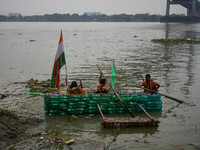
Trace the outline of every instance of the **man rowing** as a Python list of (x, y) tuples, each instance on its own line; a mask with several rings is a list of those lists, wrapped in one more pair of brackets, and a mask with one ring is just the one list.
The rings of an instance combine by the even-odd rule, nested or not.
[[(153, 94), (154, 92), (153, 91), (156, 91), (157, 92), (159, 87), (161, 86), (151, 78), (150, 74), (146, 74), (145, 79), (140, 86), (142, 87), (143, 86), (145, 88), (144, 92), (149, 94)], [(150, 89), (148, 90), (147, 90), (146, 89)], [(148, 91), (150, 90), (151, 90), (152, 91)]]

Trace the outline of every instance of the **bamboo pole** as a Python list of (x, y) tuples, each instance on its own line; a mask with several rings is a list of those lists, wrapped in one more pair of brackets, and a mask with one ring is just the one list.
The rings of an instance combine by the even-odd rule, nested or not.
[(149, 113), (138, 103), (138, 104), (140, 107), (145, 113), (153, 122), (154, 119), (149, 115), (151, 114), (147, 114)]
[(156, 91), (145, 88), (137, 86), (136, 87), (146, 90), (153, 92), (157, 94), (160, 94), (168, 98), (180, 103), (187, 103), (183, 101), (172, 97), (161, 93), (160, 92), (156, 92)]
[(97, 104), (98, 107), (103, 120), (105, 120), (104, 116), (100, 108), (99, 104)]
[[(66, 87), (67, 90), (68, 88), (68, 81), (67, 70), (66, 62), (65, 64), (66, 75), (65, 79)], [(67, 83), (66, 81), (67, 79)]]
[(108, 80), (106, 78), (98, 65), (96, 65), (102, 74), (103, 76), (106, 80), (110, 87), (114, 92), (117, 96), (118, 98), (125, 107), (131, 116), (132, 117), (134, 118), (135, 117), (130, 111), (127, 106), (118, 94), (112, 87), (112, 86)]

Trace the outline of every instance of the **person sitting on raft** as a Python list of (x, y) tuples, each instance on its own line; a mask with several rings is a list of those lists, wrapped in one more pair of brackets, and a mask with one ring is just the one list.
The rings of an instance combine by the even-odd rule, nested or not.
[(94, 93), (108, 93), (110, 89), (111, 88), (107, 89), (105, 85), (106, 85), (106, 79), (102, 79), (102, 72), (100, 75), (99, 81), (96, 86), (97, 87), (97, 91)]
[(84, 90), (82, 88), (82, 84), (78, 86), (76, 81), (73, 81), (71, 84), (69, 89), (68, 90), (69, 94), (75, 94), (73, 95), (82, 94), (86, 94)]
[[(150, 89), (148, 90), (144, 90), (145, 93), (151, 94), (155, 93), (153, 91), (154, 91), (158, 92), (158, 88), (161, 86), (151, 78), (150, 74), (146, 74), (145, 79), (140, 86), (142, 86), (147, 89)], [(151, 90), (152, 90), (152, 91), (148, 91)]]

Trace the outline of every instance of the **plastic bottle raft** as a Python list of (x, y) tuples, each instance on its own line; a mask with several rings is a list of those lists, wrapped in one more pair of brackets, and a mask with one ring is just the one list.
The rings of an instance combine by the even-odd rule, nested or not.
[[(104, 114), (114, 114), (127, 113), (127, 111), (123, 104), (121, 103), (116, 95), (112, 94), (101, 94), (79, 95), (75, 95), (53, 94), (45, 94), (44, 101), (44, 106), (45, 112), (46, 114), (59, 115), (63, 115), (72, 114), (76, 115), (81, 114), (98, 114), (99, 112), (98, 108), (97, 103), (100, 105), (101, 109)], [(159, 94), (150, 94), (141, 93), (137, 94), (121, 94), (119, 95), (126, 104), (131, 112), (142, 112), (142, 110), (138, 105), (137, 101), (139, 101), (142, 107), (147, 111), (158, 111), (162, 110), (162, 106), (161, 95)]]

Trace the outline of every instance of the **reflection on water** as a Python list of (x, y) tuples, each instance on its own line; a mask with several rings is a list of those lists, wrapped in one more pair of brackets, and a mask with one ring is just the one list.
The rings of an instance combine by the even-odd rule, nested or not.
[[(180, 89), (186, 94), (184, 95), (189, 95), (190, 93), (189, 88), (194, 81), (193, 82), (194, 75), (193, 71), (195, 66), (193, 61), (194, 61), (195, 54), (195, 50), (197, 46), (195, 45), (190, 44), (190, 45), (185, 44), (182, 46), (184, 47), (179, 50), (175, 49), (174, 46), (167, 44), (165, 44), (165, 47), (164, 60), (170, 63), (164, 67), (168, 69), (167, 70), (164, 75), (166, 79), (166, 84), (165, 82), (166, 87), (170, 87), (171, 85), (168, 84), (168, 74), (170, 73), (169, 69), (174, 68), (177, 70), (178, 68), (182, 67), (186, 70), (184, 72), (186, 76), (185, 78), (186, 78), (185, 82), (183, 84), (184, 86)], [(199, 31), (185, 30), (187, 31), (182, 31), (178, 38), (186, 39), (199, 40)], [(181, 28), (180, 30), (175, 30), (173, 29), (173, 25), (166, 23), (165, 28), (165, 37), (166, 39), (173, 38), (173, 34), (177, 32), (180, 32)], [(176, 62), (176, 66), (172, 66), (174, 65), (174, 62)], [(184, 71), (178, 71), (178, 73), (182, 72)], [(187, 49), (182, 49), (185, 48)]]
[[(64, 134), (66, 135), (78, 135), (79, 138), (83, 138), (84, 135), (82, 135), (83, 132), (87, 132), (92, 136), (101, 136), (105, 134), (111, 134), (112, 137), (113, 131), (108, 128), (104, 128), (101, 125), (102, 120), (100, 115), (95, 115), (91, 117), (88, 118), (88, 115), (84, 114), (86, 115), (82, 115), (74, 117), (68, 116), (69, 117), (63, 116), (53, 116), (45, 115), (45, 128), (47, 131), (50, 130), (57, 130), (62, 131), (68, 134)], [(148, 134), (152, 135), (158, 131), (158, 127), (151, 127), (143, 128), (138, 127), (136, 128), (121, 128), (120, 130), (120, 134), (136, 134), (140, 133), (141, 134)], [(112, 114), (104, 116), (107, 117), (113, 117), (111, 118), (120, 117), (131, 117), (130, 114)], [(162, 112), (160, 111), (158, 112), (152, 112), (150, 113), (152, 117), (161, 117)], [(133, 115), (135, 115), (143, 118), (144, 117), (148, 117), (143, 113), (137, 113)], [(55, 123), (56, 121), (56, 125)]]
[[(9, 93), (11, 95), (1, 101), (1, 107), (8, 108), (14, 108), (19, 113), (42, 118), (46, 121), (39, 130), (43, 130), (47, 131), (55, 128), (61, 130), (61, 135), (66, 136), (70, 135), (84, 139), (92, 139), (111, 140), (116, 133), (114, 130), (104, 129), (101, 126), (100, 116), (96, 116), (91, 119), (85, 119), (83, 116), (71, 121), (65, 116), (48, 116), (44, 115), (43, 104), (42, 98), (18, 95), (28, 90), (24, 84), (13, 84), (13, 82), (26, 81), (32, 78), (40, 80), (45, 80), (51, 77), (52, 69), (61, 29), (63, 30), (64, 46), (66, 58), (69, 82), (82, 80), (85, 91), (89, 92), (95, 90), (99, 77), (99, 72), (96, 66), (97, 63), (109, 80), (112, 69), (112, 59), (115, 59), (116, 73), (116, 91), (127, 93), (141, 91), (134, 86), (142, 82), (141, 76), (150, 73), (153, 79), (161, 85), (160, 92), (165, 93), (173, 97), (195, 104), (193, 107), (183, 104), (176, 107), (176, 102), (163, 97), (163, 113), (148, 112), (154, 117), (158, 117), (161, 122), (159, 128), (131, 129), (122, 130), (118, 137), (119, 141), (135, 141), (140, 139), (140, 142), (149, 141), (154, 145), (159, 145), (163, 146), (170, 145), (177, 145), (188, 148), (194, 148), (186, 144), (196, 142), (197, 144), (200, 137), (199, 114), (200, 97), (199, 90), (200, 84), (199, 80), (200, 72), (200, 46), (191, 44), (167, 45), (156, 44), (151, 42), (152, 39), (166, 38), (188, 38), (196, 40), (200, 40), (200, 24), (171, 24), (149, 23), (0, 23), (0, 52), (1, 70), (0, 75), (1, 93)], [(65, 73), (64, 67), (61, 71), (61, 83), (64, 83)], [(16, 109), (24, 105), (28, 105), (32, 108)], [(142, 118), (145, 114), (137, 114)]]

